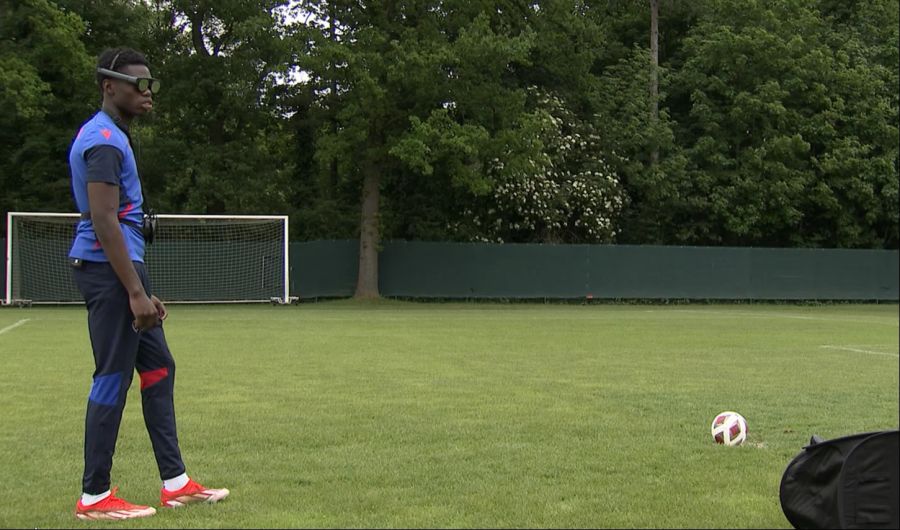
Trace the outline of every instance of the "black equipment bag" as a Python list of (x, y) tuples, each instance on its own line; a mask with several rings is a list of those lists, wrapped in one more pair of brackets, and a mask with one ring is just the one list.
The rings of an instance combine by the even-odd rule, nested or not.
[(900, 431), (894, 430), (865, 433), (825, 441), (814, 435), (807, 447), (789, 463), (783, 475), (780, 487), (780, 500), (782, 509), (789, 522), (797, 529), (835, 528), (850, 529), (900, 528)]

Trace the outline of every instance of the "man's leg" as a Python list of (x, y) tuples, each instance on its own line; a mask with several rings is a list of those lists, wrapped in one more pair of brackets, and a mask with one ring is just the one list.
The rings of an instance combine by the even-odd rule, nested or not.
[(82, 494), (75, 506), (75, 517), (84, 520), (119, 520), (150, 516), (156, 513), (154, 508), (132, 504), (116, 496), (115, 490), (110, 490), (110, 475), (117, 437), (128, 389), (132, 379), (138, 347), (138, 336), (131, 326), (132, 318), (127, 294), (109, 263), (80, 262), (73, 272), (75, 281), (83, 295), (87, 304), (89, 330), (95, 362), (93, 382), (89, 396), (85, 422), (84, 469)]
[(132, 318), (127, 293), (108, 263), (83, 262), (73, 276), (87, 303), (89, 331), (95, 363), (92, 385), (88, 400), (85, 425), (83, 492), (89, 494), (102, 494), (110, 489), (110, 475), (117, 437), (128, 389), (131, 383), (138, 346), (138, 336), (131, 327)]
[(170, 479), (185, 472), (178, 441), (174, 405), (175, 362), (168, 348), (162, 325), (141, 333), (136, 364), (140, 380), (144, 421), (151, 440), (161, 479)]
[[(161, 492), (161, 505), (175, 507), (197, 502), (215, 503), (228, 496), (230, 490), (207, 488), (191, 480), (186, 474), (178, 442), (174, 406), (174, 387), (175, 363), (167, 344), (163, 327), (159, 325), (141, 334), (137, 354), (136, 367), (140, 377), (144, 419), (149, 434), (163, 484)], [(135, 267), (149, 296), (152, 292), (147, 274), (143, 266)]]

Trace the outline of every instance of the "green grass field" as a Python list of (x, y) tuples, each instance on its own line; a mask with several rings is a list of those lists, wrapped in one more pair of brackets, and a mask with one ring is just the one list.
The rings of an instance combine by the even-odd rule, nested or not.
[[(190, 476), (210, 486), (231, 488), (232, 496), (217, 506), (194, 506), (123, 524), (128, 527), (789, 527), (779, 506), (778, 487), (783, 469), (815, 433), (827, 438), (898, 427), (898, 305), (591, 305), (359, 303), (342, 301), (294, 306), (172, 306), (165, 330), (177, 362), (176, 403), (182, 449)], [(82, 523), (72, 517), (82, 471), (83, 418), (93, 370), (84, 309), (79, 307), (0, 309), (0, 471), (0, 527), (109, 527), (103, 523)], [(130, 389), (113, 470), (113, 483), (132, 502), (157, 504), (160, 483), (141, 414), (138, 383)], [(734, 409), (748, 418), (749, 442), (737, 449), (714, 445), (708, 430), (715, 413)]]

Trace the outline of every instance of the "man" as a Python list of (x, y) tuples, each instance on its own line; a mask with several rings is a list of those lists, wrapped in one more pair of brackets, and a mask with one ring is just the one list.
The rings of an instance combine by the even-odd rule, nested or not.
[(133, 119), (152, 111), (153, 95), (160, 89), (160, 82), (152, 78), (145, 57), (132, 49), (123, 48), (104, 51), (98, 59), (97, 77), (102, 99), (102, 109), (81, 127), (71, 148), (69, 159), (75, 203), (82, 214), (69, 256), (75, 281), (87, 304), (89, 332), (96, 366), (88, 400), (85, 428), (83, 492), (75, 507), (78, 519), (126, 519), (154, 515), (155, 508), (126, 502), (110, 490), (110, 475), (115, 445), (127, 394), (135, 369), (139, 372), (144, 418), (163, 483), (159, 499), (162, 506), (175, 507), (194, 502), (216, 502), (228, 496), (229, 490), (205, 488), (187, 477), (177, 442), (173, 395), (175, 367), (161, 324), (168, 314), (164, 305), (151, 291), (144, 265), (145, 232), (142, 190), (128, 130)]

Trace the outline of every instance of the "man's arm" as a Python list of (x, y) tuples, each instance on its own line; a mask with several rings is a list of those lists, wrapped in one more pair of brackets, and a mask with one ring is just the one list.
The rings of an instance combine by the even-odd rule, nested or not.
[(129, 304), (135, 319), (135, 326), (139, 329), (149, 329), (158, 323), (157, 309), (146, 293), (129, 255), (118, 219), (119, 189), (115, 175), (111, 175), (103, 152), (88, 152), (88, 174), (87, 191), (92, 224), (105, 254), (117, 276), (129, 295)]

